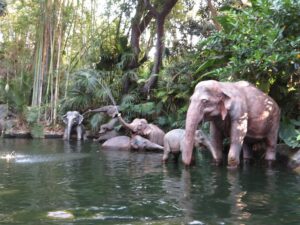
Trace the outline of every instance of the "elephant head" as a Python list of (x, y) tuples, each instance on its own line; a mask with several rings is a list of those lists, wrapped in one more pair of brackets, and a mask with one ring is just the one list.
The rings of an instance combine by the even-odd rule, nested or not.
[(130, 124), (125, 122), (121, 116), (121, 114), (118, 114), (118, 118), (120, 122), (123, 126), (129, 130), (135, 135), (140, 135), (148, 139), (152, 142), (157, 144), (163, 146), (163, 139), (165, 134), (163, 130), (162, 130), (157, 126), (153, 124), (149, 124), (146, 119), (141, 119), (137, 118), (133, 120)]
[(214, 118), (219, 117), (224, 121), (231, 107), (231, 103), (230, 90), (226, 90), (220, 83), (216, 81), (211, 80), (209, 81), (205, 81), (198, 83), (193, 94), (190, 99), (190, 104), (187, 112), (185, 129), (186, 131), (184, 141), (184, 145), (182, 155), (182, 159), (185, 165), (190, 164), (191, 160), (194, 143), (195, 132), (197, 129), (199, 123), (204, 120), (210, 120)]
[(140, 135), (147, 136), (150, 134), (151, 130), (151, 128), (148, 123), (146, 119), (141, 119), (137, 118), (133, 120), (130, 124), (124, 121), (122, 117), (120, 116), (119, 115), (119, 119), (123, 126), (131, 131), (132, 133)]
[(64, 115), (63, 116), (63, 121), (67, 126), (66, 137), (65, 137), (68, 141), (70, 138), (72, 128), (81, 124), (83, 120), (83, 116), (77, 111), (69, 111)]
[(155, 143), (154, 143), (147, 139), (142, 137), (139, 135), (134, 135), (131, 139), (130, 144), (131, 142), (131, 148), (137, 150), (163, 150), (163, 147)]

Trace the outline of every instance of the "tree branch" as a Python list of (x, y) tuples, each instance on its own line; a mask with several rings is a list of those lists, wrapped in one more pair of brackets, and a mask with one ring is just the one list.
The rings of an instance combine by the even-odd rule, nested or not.
[(208, 9), (210, 10), (211, 14), (211, 18), (215, 26), (218, 31), (222, 30), (222, 26), (219, 23), (215, 18), (217, 17), (217, 11), (213, 5), (211, 1), (212, 0), (207, 0)]

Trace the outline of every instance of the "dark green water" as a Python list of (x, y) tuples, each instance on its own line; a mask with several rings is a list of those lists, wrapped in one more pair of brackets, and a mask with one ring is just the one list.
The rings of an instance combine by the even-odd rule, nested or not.
[[(140, 153), (116, 151), (105, 151), (100, 149), (100, 145), (92, 142), (65, 142), (61, 140), (52, 140), (0, 139), (0, 155), (14, 150), (17, 154), (15, 159), (8, 161), (0, 158), (0, 224), (36, 225), (41, 224), (77, 225), (102, 224), (228, 224), (251, 224), (255, 225), (284, 224), (300, 224), (300, 176), (282, 167), (278, 166), (271, 170), (259, 165), (255, 165), (248, 168), (241, 168), (236, 171), (228, 171), (226, 167), (217, 167), (210, 165), (211, 156), (207, 154), (198, 154), (198, 164), (186, 171), (181, 164), (175, 165), (171, 162), (164, 167), (161, 163), (161, 153)], [(68, 219), (48, 217), (51, 213), (60, 211), (66, 212), (74, 216)]]

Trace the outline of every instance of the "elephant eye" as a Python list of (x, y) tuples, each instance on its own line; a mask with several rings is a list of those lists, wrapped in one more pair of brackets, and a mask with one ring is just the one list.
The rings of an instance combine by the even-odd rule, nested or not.
[(205, 104), (206, 103), (209, 101), (206, 99), (201, 99), (201, 103)]

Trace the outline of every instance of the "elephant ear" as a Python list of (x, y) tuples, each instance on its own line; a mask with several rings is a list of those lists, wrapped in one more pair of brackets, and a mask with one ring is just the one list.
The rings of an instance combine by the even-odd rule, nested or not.
[(141, 128), (143, 135), (149, 135), (151, 131), (151, 128), (150, 128), (148, 123), (146, 119), (141, 119), (140, 122)]
[(145, 128), (143, 133), (145, 133), (143, 134), (147, 136), (151, 134), (151, 130), (152, 130), (150, 126), (147, 124), (146, 128)]
[(66, 114), (62, 116), (63, 122), (66, 124), (68, 124), (67, 114)]
[(231, 96), (229, 91), (225, 89), (222, 89), (222, 92), (220, 104), (220, 108), (222, 120), (226, 120), (225, 119), (227, 115), (229, 110), (230, 110), (232, 103), (232, 98), (229, 96)]
[(80, 113), (78, 116), (78, 124), (81, 124), (84, 118)]

